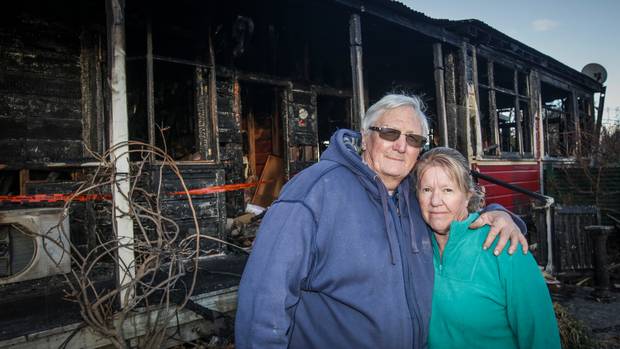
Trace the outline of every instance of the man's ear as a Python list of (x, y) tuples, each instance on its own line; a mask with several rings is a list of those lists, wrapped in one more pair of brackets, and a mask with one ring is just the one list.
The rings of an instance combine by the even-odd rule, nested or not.
[(367, 149), (367, 137), (368, 137), (366, 132), (362, 131), (361, 136), (362, 134), (361, 147), (361, 148), (363, 151)]

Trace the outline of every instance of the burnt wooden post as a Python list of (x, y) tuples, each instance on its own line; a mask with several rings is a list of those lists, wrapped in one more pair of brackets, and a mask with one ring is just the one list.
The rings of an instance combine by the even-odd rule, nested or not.
[(437, 115), (438, 121), (440, 142), (439, 145), (444, 146), (448, 146), (448, 135), (446, 105), (445, 93), (443, 56), (441, 43), (433, 43), (434, 67), (434, 74), (436, 90), (437, 108)]
[(481, 158), (483, 155), (482, 136), (482, 132), (480, 116), (480, 102), (479, 89), (478, 72), (477, 49), (475, 46), (471, 46), (472, 57), (471, 58), (472, 80), (475, 99), (474, 97), (475, 104), (472, 108), (472, 113), (474, 124), (474, 146), (473, 150), (477, 158)]
[(113, 226), (120, 246), (117, 253), (118, 283), (121, 290), (120, 298), (121, 306), (126, 306), (135, 293), (133, 282), (135, 274), (135, 267), (133, 250), (131, 246), (134, 240), (133, 223), (129, 210), (130, 169), (128, 139), (128, 124), (125, 55), (125, 0), (106, 0), (106, 10), (108, 37), (108, 45), (111, 100), (111, 134), (110, 145), (112, 161), (115, 165), (115, 180), (112, 185), (113, 209)]
[(592, 294), (593, 297), (604, 301), (609, 301), (613, 299), (609, 292), (610, 286), (610, 278), (607, 266), (607, 260), (606, 243), (608, 235), (615, 229), (613, 226), (597, 225), (591, 225), (584, 228), (589, 234), (593, 243), (593, 254), (595, 277), (595, 289)]
[(353, 100), (354, 118), (359, 128), (361, 128), (361, 122), (364, 116), (365, 111), (364, 90), (363, 74), (362, 53), (362, 41), (361, 20), (359, 14), (352, 14), (349, 21), (350, 49), (351, 63), (353, 86)]
[(602, 125), (603, 111), (605, 102), (606, 86), (604, 86), (600, 94), (596, 121), (593, 134), (594, 134), (592, 145), (592, 150), (593, 158), (597, 161), (599, 157), (597, 153), (598, 153), (600, 142), (600, 137)]
[(573, 154), (567, 153), (567, 155), (574, 155), (581, 154), (581, 133), (579, 117), (578, 95), (576, 90), (572, 88), (571, 95), (571, 110), (573, 129), (574, 131), (572, 140), (574, 143)]
[[(149, 12), (146, 30), (146, 73), (147, 83), (146, 90), (147, 118), (148, 136), (149, 144), (154, 148), (156, 144), (155, 122), (154, 97), (154, 62), (153, 51), (152, 28), (151, 16)], [(154, 156), (152, 153), (149, 159), (154, 160)]]

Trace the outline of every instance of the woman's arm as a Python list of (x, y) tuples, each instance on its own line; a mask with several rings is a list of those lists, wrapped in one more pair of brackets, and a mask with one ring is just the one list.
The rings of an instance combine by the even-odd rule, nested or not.
[(516, 337), (520, 348), (531, 348), (550, 349), (561, 348), (558, 327), (548, 289), (536, 262), (531, 254), (525, 255), (519, 253), (512, 255), (502, 254), (498, 258), (500, 277), (505, 287), (506, 292), (508, 320), (512, 330)]

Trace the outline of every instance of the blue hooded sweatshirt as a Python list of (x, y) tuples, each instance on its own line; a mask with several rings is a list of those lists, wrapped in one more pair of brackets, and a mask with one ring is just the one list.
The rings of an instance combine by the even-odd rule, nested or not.
[(332, 136), (330, 147), (323, 154), (320, 162), (301, 172), (287, 183), (276, 202), (271, 206), (263, 220), (240, 284), (235, 330), (237, 348), (423, 348), (427, 346), (428, 328), (432, 301), (433, 277), (432, 247), (428, 228), (422, 219), (410, 178), (403, 179), (392, 198), (376, 174), (362, 160), (357, 150), (360, 134), (349, 130), (340, 130)]

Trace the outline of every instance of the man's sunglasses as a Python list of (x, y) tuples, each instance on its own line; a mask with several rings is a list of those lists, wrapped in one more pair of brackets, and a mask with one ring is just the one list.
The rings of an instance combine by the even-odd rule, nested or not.
[[(393, 142), (399, 138), (402, 133), (400, 130), (384, 127), (371, 126), (367, 129), (378, 132), (381, 139)], [(427, 139), (423, 136), (416, 134), (410, 133), (405, 134), (406, 141), (408, 145), (413, 147), (420, 148), (426, 143)]]

